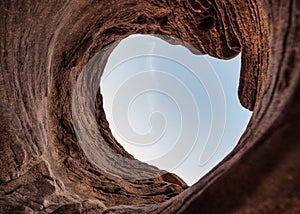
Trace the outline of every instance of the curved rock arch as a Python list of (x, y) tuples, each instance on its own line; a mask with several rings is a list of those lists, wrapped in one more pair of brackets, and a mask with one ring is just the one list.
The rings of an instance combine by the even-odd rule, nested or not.
[[(273, 2), (265, 0), (243, 1), (187, 0), (137, 1), (133, 0), (117, 1), (55, 1), (40, 3), (35, 2), (5, 1), (0, 2), (0, 46), (1, 52), (0, 101), (0, 159), (0, 212), (24, 212), (65, 213), (82, 212), (127, 213), (144, 212), (151, 213), (238, 212), (268, 212), (281, 211), (300, 212), (300, 191), (298, 183), (300, 176), (300, 147), (297, 142), (300, 136), (299, 69), (300, 63), (299, 2), (294, 0)], [(71, 107), (72, 93), (75, 84), (86, 62), (98, 51), (107, 47), (103, 60), (107, 58), (114, 47), (109, 45), (133, 33), (156, 34), (165, 34), (179, 38), (194, 46), (204, 53), (223, 59), (228, 59), (242, 52), (242, 64), (239, 89), (239, 97), (242, 105), (253, 111), (253, 116), (238, 145), (231, 154), (209, 173), (189, 189), (176, 175), (169, 173), (154, 179), (139, 181), (128, 181), (112, 176), (93, 165), (83, 152), (75, 134)], [(97, 92), (96, 113), (98, 125), (102, 135), (101, 143), (107, 144), (123, 157), (133, 158), (115, 140), (110, 133), (102, 106), (101, 95)]]

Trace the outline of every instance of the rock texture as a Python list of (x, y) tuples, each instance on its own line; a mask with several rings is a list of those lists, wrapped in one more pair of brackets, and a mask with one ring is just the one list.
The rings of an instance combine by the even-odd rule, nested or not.
[[(1, 71), (0, 82), (0, 213), (29, 213), (33, 212), (50, 213), (163, 213), (280, 213), (285, 212), (300, 213), (300, 143), (300, 91), (299, 82), (300, 58), (299, 1), (293, 0), (282, 1), (258, 0), (156, 0), (138, 1), (132, 0), (90, 1), (9, 1), (5, 0), (0, 2), (0, 67)], [(132, 160), (132, 172), (143, 173), (139, 168), (146, 168), (158, 174), (155, 179), (139, 180), (129, 180), (114, 176), (98, 167), (86, 156), (76, 135), (72, 118), (72, 101), (76, 83), (86, 63), (100, 50), (106, 47), (106, 51), (101, 60), (106, 60), (113, 47), (108, 45), (133, 33), (156, 34), (165, 34), (179, 38), (193, 45), (202, 52), (223, 59), (228, 59), (242, 52), (242, 64), (239, 89), (238, 93), (242, 105), (253, 111), (253, 116), (238, 145), (232, 153), (208, 174), (189, 189), (175, 174), (167, 174), (136, 160), (119, 145), (110, 133), (103, 109), (100, 91), (95, 95), (96, 103), (96, 122), (101, 134), (96, 144), (106, 145), (122, 156)], [(87, 115), (82, 121), (89, 121), (91, 111)]]

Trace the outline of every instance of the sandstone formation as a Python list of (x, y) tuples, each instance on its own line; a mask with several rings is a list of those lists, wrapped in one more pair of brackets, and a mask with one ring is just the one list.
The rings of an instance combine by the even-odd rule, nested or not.
[[(300, 89), (299, 85), (300, 71), (300, 2), (295, 0), (278, 1), (264, 0), (138, 0), (84, 1), (34, 1), (2, 0), (0, 4), (0, 67), (1, 71), (0, 82), (0, 213), (149, 213), (300, 213), (300, 124)], [(97, 103), (90, 108), (96, 111), (85, 112), (85, 117), (79, 118), (82, 124), (96, 123), (98, 130), (89, 130), (96, 147), (103, 144), (108, 151), (114, 151), (120, 157), (126, 157), (130, 167), (124, 169), (124, 174), (157, 175), (155, 179), (134, 180), (114, 175), (99, 167), (84, 153), (76, 132), (79, 125), (74, 124), (72, 104), (74, 100), (74, 93), (87, 92), (86, 88), (75, 89), (87, 62), (100, 50), (106, 49), (100, 60), (105, 61), (115, 46), (108, 45), (135, 33), (168, 35), (181, 39), (197, 48), (201, 52), (222, 59), (229, 59), (241, 52), (242, 56), (239, 90), (240, 103), (254, 113), (247, 128), (233, 152), (208, 174), (191, 187), (187, 188), (186, 184), (174, 174), (164, 172), (136, 160), (121, 147), (111, 135), (102, 106), (102, 100), (99, 88), (91, 94)], [(83, 81), (93, 83), (100, 79), (87, 76)], [(79, 97), (83, 108), (88, 97)], [(99, 130), (100, 135), (92, 135)]]

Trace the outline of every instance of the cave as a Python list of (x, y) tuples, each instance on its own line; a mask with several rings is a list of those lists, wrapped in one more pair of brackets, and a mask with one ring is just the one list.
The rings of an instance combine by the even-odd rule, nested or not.
[[(299, 1), (237, 0), (214, 1), (206, 0), (162, 0), (138, 1), (134, 0), (106, 1), (52, 1), (48, 2), (5, 0), (0, 2), (0, 48), (1, 52), (0, 103), (0, 213), (269, 213), (300, 213), (300, 147), (299, 143), (300, 133), (300, 93), (299, 80), (300, 58)], [(189, 50), (195, 54), (207, 54), (213, 57), (226, 60), (241, 54), (241, 67), (238, 94), (241, 105), (253, 112), (250, 122), (234, 150), (222, 161), (195, 184), (189, 187), (176, 175), (137, 160), (118, 143), (111, 133), (103, 108), (103, 101), (99, 85), (102, 70), (110, 54), (120, 41), (132, 34), (150, 34), (170, 36), (193, 46)], [(177, 45), (179, 40), (165, 38), (166, 42)], [(94, 145), (87, 152), (85, 140)]]

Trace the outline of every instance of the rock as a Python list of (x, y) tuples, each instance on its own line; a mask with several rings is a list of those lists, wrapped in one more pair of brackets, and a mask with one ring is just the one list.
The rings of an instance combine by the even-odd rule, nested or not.
[[(0, 213), (77, 213), (162, 213), (221, 213), (300, 212), (300, 190), (298, 182), (300, 178), (300, 146), (298, 142), (300, 137), (300, 93), (299, 83), (300, 41), (298, 1), (244, 1), (240, 0), (212, 1), (202, 0), (172, 1), (158, 0), (138, 1), (131, 0), (109, 1), (78, 1), (24, 2), (3, 0), (0, 4), (0, 68), (1, 72), (0, 81)], [(101, 59), (104, 63), (115, 46), (109, 46), (133, 33), (164, 34), (179, 38), (194, 46), (202, 53), (223, 59), (229, 59), (242, 52), (242, 66), (238, 93), (242, 105), (253, 111), (253, 116), (238, 145), (231, 154), (209, 173), (189, 189), (179, 177), (135, 160), (112, 136), (104, 113), (99, 89), (91, 93), (96, 100), (96, 112), (86, 112), (80, 120), (86, 124), (93, 123), (99, 128), (88, 132), (96, 147), (103, 144), (107, 151), (114, 151), (123, 162), (115, 162), (116, 168), (129, 162), (119, 176), (115, 176), (114, 168), (102, 169), (83, 150), (81, 141), (76, 134), (78, 128), (73, 119), (75, 111), (84, 109), (71, 109), (75, 92), (87, 92), (87, 87), (77, 91), (76, 85), (87, 62), (100, 50), (105, 49)], [(88, 97), (76, 97), (85, 106), (89, 105)], [(136, 176), (157, 176), (152, 179), (132, 180)], [(87, 76), (83, 81), (98, 82), (97, 78)], [(110, 156), (96, 159), (106, 163)]]

